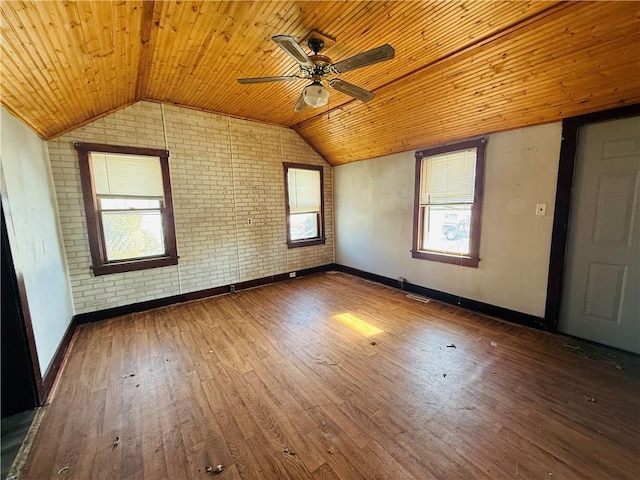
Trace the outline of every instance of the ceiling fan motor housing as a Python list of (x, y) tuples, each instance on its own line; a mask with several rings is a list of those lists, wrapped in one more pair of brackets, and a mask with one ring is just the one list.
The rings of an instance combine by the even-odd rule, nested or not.
[(315, 54), (309, 56), (310, 60), (314, 63), (314, 68), (305, 70), (305, 68), (301, 67), (301, 71), (304, 73), (305, 71), (314, 76), (322, 76), (327, 74), (332, 73), (330, 69), (332, 62), (330, 58), (324, 55)]

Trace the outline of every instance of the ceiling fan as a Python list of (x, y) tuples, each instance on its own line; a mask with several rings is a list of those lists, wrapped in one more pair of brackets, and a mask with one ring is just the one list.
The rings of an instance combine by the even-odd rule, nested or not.
[(271, 39), (298, 63), (301, 72), (297, 75), (249, 78), (241, 78), (237, 80), (240, 84), (248, 84), (283, 81), (294, 81), (300, 79), (309, 79), (313, 81), (303, 89), (294, 108), (295, 113), (305, 109), (307, 105), (314, 107), (320, 107), (328, 104), (329, 92), (324, 88), (326, 84), (339, 91), (364, 102), (368, 102), (375, 97), (374, 93), (342, 80), (335, 78), (328, 81), (327, 76), (342, 73), (391, 59), (395, 56), (395, 49), (388, 44), (372, 49), (335, 63), (328, 56), (318, 54), (324, 47), (323, 40), (312, 37), (308, 40), (308, 46), (314, 55), (308, 55), (292, 36), (285, 35), (276, 35)]

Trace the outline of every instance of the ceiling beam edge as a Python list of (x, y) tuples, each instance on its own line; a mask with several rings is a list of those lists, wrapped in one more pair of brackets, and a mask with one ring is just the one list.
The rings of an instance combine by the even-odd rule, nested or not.
[(119, 106), (108, 110), (100, 114), (91, 117), (62, 130), (56, 132), (43, 139), (49, 141), (66, 134), (76, 129), (91, 123), (99, 119), (107, 116), (117, 111), (121, 110), (130, 106), (139, 101), (135, 99)]
[(331, 163), (325, 155), (318, 149), (304, 136), (299, 132), (293, 128), (289, 127), (291, 130), (295, 132), (298, 137), (302, 139), (305, 143), (313, 152), (327, 164), (331, 167), (333, 168), (335, 165)]
[(153, 28), (159, 22), (160, 12), (156, 7), (156, 1), (143, 1), (143, 11), (140, 23), (140, 37), (141, 47), (138, 65), (135, 92), (135, 100), (143, 100), (147, 97), (149, 83), (150, 73), (152, 66), (156, 35), (157, 28)]

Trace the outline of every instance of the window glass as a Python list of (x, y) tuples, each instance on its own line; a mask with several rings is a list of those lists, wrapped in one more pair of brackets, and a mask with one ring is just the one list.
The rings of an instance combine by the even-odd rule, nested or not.
[(414, 210), (414, 237), (412, 257), (477, 267), (479, 259), (480, 226), (484, 169), (485, 139), (456, 144), (416, 152), (416, 196)]
[(471, 218), (471, 207), (462, 205), (435, 205), (423, 209), (424, 213), (423, 223), (424, 233), (422, 237), (422, 250), (429, 250), (440, 251), (448, 253), (469, 255), (470, 251), (469, 239)]
[(299, 213), (297, 214), (291, 214), (289, 218), (290, 220), (290, 236), (293, 241), (319, 237), (318, 224), (318, 213)]
[(303, 246), (320, 244), (325, 242), (323, 228), (324, 224), (323, 211), (323, 194), (322, 167), (309, 165), (284, 163), (285, 173), (286, 212), (287, 220), (287, 243), (289, 248)]
[(102, 211), (107, 261), (112, 261), (141, 258), (161, 255), (165, 254), (162, 220), (160, 212), (147, 211), (143, 212), (132, 211), (128, 212), (122, 212)]
[(95, 275), (121, 272), (177, 264), (177, 256), (168, 164), (169, 152), (164, 150), (79, 143), (74, 145), (78, 152), (93, 269)]

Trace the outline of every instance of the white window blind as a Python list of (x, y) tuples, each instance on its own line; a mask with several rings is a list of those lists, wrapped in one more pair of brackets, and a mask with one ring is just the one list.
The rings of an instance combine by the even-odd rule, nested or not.
[(316, 170), (288, 168), (288, 190), (290, 213), (298, 213), (320, 211), (321, 206), (320, 183), (320, 172)]
[(101, 195), (154, 197), (163, 198), (163, 187), (161, 167), (159, 157), (91, 152), (91, 163), (96, 194)]
[(420, 202), (423, 205), (464, 204), (472, 204), (474, 199), (476, 148), (472, 148), (425, 158), (422, 160), (421, 171), (422, 184)]

